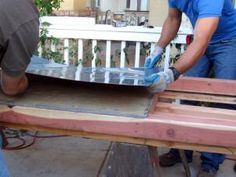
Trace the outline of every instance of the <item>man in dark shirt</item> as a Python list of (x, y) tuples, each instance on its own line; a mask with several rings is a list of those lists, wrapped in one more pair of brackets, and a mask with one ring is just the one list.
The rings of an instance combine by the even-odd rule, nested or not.
[[(17, 95), (23, 93), (28, 86), (28, 81), (26, 76), (25, 71), (30, 61), (30, 59), (37, 46), (39, 39), (39, 16), (38, 11), (33, 2), (33, 0), (0, 0), (0, 60), (0, 85), (3, 92), (7, 95), (12, 96)], [(9, 177), (8, 171), (6, 167), (2, 153), (0, 152), (0, 177)]]
[(1, 75), (0, 73), (1, 88), (4, 93), (8, 95), (16, 95), (24, 92), (28, 85), (28, 82), (24, 72), (28, 65), (31, 57), (37, 46), (39, 38), (39, 19), (38, 11), (34, 4), (32, 0), (0, 0), (0, 5), (1, 9), (0, 14), (0, 59)]

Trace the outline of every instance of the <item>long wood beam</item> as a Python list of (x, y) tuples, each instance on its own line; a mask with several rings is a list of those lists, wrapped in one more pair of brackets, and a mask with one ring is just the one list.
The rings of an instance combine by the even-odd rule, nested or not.
[[(128, 117), (119, 117), (115, 116), (81, 113), (76, 113), (32, 108), (18, 107), (10, 108), (4, 107), (0, 109), (0, 121), (3, 122), (12, 124), (13, 123), (29, 126), (38, 126), (47, 128), (58, 129), (58, 128), (66, 130), (87, 132), (92, 133), (105, 134), (113, 136), (126, 136), (136, 138), (152, 139), (152, 140), (176, 142), (191, 144), (203, 144), (212, 146), (231, 147), (236, 148), (236, 121), (231, 116), (231, 119), (225, 119), (228, 121), (210, 120), (207, 116), (199, 118), (198, 120), (196, 116), (187, 115), (169, 114), (171, 113), (150, 114), (148, 119), (140, 119)], [(204, 118), (209, 121), (204, 122)], [(236, 110), (233, 114), (236, 115)]]
[(163, 141), (150, 139), (142, 138), (137, 138), (126, 136), (111, 135), (95, 133), (81, 131), (57, 129), (50, 128), (46, 128), (41, 126), (35, 125), (26, 125), (0, 122), (0, 126), (6, 127), (20, 129), (40, 131), (52, 133), (59, 134), (74, 136), (78, 136), (83, 138), (87, 138), (99, 140), (111, 141), (125, 143), (141, 145), (145, 145), (157, 147), (173, 148), (184, 149), (192, 150), (196, 151), (209, 152), (219, 153), (231, 155), (236, 155), (236, 148), (213, 146), (197, 144), (183, 143), (168, 141)]

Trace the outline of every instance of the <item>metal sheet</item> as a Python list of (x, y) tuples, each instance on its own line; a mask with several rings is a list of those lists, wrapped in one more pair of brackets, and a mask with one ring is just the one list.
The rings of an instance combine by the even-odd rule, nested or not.
[(40, 58), (36, 56), (33, 56), (30, 64), (26, 72), (32, 74), (50, 77), (76, 81), (97, 83), (117, 85), (140, 86), (146, 87), (149, 86), (149, 83), (145, 83), (144, 77), (158, 71), (158, 68), (148, 70), (143, 68), (109, 68), (99, 67), (95, 68), (87, 67), (78, 67), (70, 65), (58, 64), (50, 61), (46, 59)]

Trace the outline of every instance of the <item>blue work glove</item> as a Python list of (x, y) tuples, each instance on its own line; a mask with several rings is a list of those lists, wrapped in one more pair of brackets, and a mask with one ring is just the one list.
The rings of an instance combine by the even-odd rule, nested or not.
[(158, 93), (164, 91), (170, 83), (174, 82), (175, 78), (174, 80), (174, 74), (172, 70), (170, 69), (168, 69), (165, 71), (152, 74), (149, 76), (145, 77), (145, 82), (146, 84), (150, 84), (150, 87), (149, 85), (148, 90), (152, 93)]
[(156, 46), (153, 52), (146, 58), (144, 66), (146, 68), (150, 68), (148, 69), (153, 68), (154, 68), (157, 63), (161, 58), (161, 57), (163, 50), (161, 47), (157, 46)]

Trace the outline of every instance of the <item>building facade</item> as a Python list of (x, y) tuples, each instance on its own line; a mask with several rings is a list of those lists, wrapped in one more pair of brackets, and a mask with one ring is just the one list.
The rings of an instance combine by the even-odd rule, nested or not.
[[(111, 12), (122, 11), (145, 11), (149, 13), (149, 25), (158, 26), (162, 26), (163, 23), (167, 14), (168, 6), (168, 1), (166, 0), (64, 0), (61, 7), (62, 10), (79, 10), (91, 8), (93, 9), (97, 8), (104, 12), (108, 10), (113, 11)], [(182, 27), (187, 28), (191, 27), (188, 20), (184, 15), (183, 18), (183, 22)], [(236, 8), (236, 0), (233, 0), (234, 3)]]
[(149, 1), (151, 0), (64, 0), (64, 1), (61, 6), (61, 9), (66, 10), (76, 10), (90, 8), (98, 8), (102, 11), (110, 10), (113, 11), (135, 10), (140, 11), (148, 11), (149, 9)]

